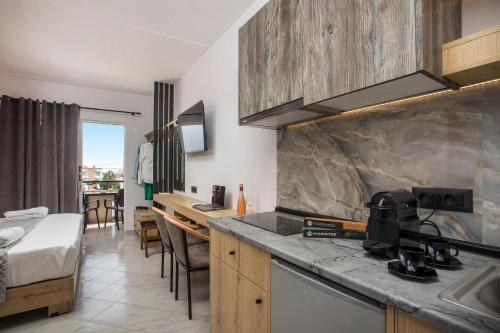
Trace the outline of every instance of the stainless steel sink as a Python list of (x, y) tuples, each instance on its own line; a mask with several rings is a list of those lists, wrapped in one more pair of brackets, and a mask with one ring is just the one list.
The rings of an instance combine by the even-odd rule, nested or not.
[(488, 262), (480, 267), (475, 271), (465, 277), (440, 294), (440, 298), (444, 300), (466, 308), (470, 310), (495, 319), (500, 321), (500, 263)]

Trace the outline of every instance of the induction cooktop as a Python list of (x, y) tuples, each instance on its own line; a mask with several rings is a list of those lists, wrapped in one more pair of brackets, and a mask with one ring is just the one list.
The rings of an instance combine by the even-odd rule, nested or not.
[(285, 236), (302, 233), (303, 231), (303, 223), (302, 221), (286, 217), (275, 212), (267, 212), (265, 213), (261, 213), (249, 215), (234, 217), (233, 219), (276, 233)]

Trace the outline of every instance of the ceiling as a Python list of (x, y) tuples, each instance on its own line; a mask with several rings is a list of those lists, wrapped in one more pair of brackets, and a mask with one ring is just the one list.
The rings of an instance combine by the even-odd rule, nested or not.
[(99, 88), (149, 94), (153, 92), (153, 82), (158, 80), (173, 81), (179, 78), (255, 0), (0, 0), (0, 74)]

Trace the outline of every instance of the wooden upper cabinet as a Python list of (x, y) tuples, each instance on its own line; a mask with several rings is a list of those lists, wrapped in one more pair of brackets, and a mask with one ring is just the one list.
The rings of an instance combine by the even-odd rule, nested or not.
[(267, 16), (267, 12), (262, 8), (257, 14), (250, 19), (239, 31), (239, 118), (241, 119), (265, 109), (267, 98), (266, 93), (267, 71), (267, 60), (268, 50), (266, 46), (267, 36), (266, 20)]
[(304, 55), (304, 105), (315, 103), (422, 71), (437, 77), (441, 76), (441, 44), (460, 37), (461, 31), (461, 0), (434, 1), (430, 0), (304, 0), (304, 28), (303, 33)]
[(265, 8), (267, 13), (268, 41), (267, 47), (268, 51), (267, 66), (268, 73), (266, 90), (267, 94), (266, 110), (299, 99), (303, 97), (302, 64), (303, 60), (302, 53), (303, 49), (302, 40), (302, 0), (271, 0)]
[(239, 30), (239, 118), (241, 119), (265, 110), (302, 98), (303, 93), (302, 74), (302, 0), (271, 0)]

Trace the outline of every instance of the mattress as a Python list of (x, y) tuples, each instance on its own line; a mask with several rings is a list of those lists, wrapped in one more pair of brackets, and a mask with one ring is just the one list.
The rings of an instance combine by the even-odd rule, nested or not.
[(65, 277), (73, 275), (74, 271), (79, 259), (82, 238), (83, 226), (83, 220), (81, 215), (77, 214), (53, 214), (46, 217), (29, 233), (11, 248), (8, 252), (7, 259), (8, 271), (7, 287), (15, 287), (41, 281)]

